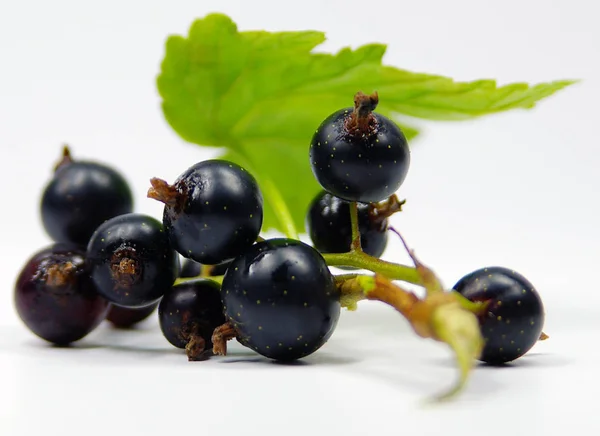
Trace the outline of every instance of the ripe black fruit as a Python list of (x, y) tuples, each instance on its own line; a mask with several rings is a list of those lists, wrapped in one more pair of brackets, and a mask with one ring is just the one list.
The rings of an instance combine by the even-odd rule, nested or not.
[(158, 302), (146, 306), (138, 308), (129, 308), (112, 305), (106, 318), (114, 327), (124, 329), (130, 328), (146, 319), (155, 312), (158, 306)]
[(214, 330), (225, 322), (219, 284), (209, 279), (199, 279), (181, 283), (174, 286), (162, 299), (159, 306), (159, 323), (164, 336), (174, 347), (185, 348), (191, 361), (200, 357), (204, 351), (213, 349), (211, 338)]
[[(349, 202), (341, 199), (325, 191), (321, 191), (313, 200), (309, 208), (306, 221), (306, 227), (315, 248), (323, 253), (344, 253), (350, 251), (352, 233)], [(379, 217), (372, 213), (376, 205), (358, 203), (358, 221), (361, 238), (361, 245), (364, 252), (375, 257), (380, 257), (386, 248), (388, 238), (387, 227), (387, 217)]]
[(141, 307), (157, 302), (167, 290), (171, 288), (179, 273), (179, 258), (171, 246), (161, 223), (152, 217), (141, 214), (133, 213), (113, 218), (105, 222), (94, 232), (87, 249), (87, 256), (91, 266), (91, 275), (100, 293), (112, 303), (126, 307)]
[(485, 344), (480, 360), (492, 364), (500, 364), (514, 360), (522, 356), (531, 349), (538, 340), (542, 331), (545, 316), (542, 301), (537, 291), (527, 279), (518, 273), (509, 269), (501, 267), (489, 267), (477, 270), (467, 275), (458, 281), (454, 289), (471, 301), (490, 301), (486, 312), (479, 317), (481, 329)]
[(41, 201), (41, 215), (44, 228), (50, 237), (56, 242), (69, 242), (85, 246), (96, 228), (105, 221), (119, 215), (132, 212), (133, 208), (133, 198), (129, 185), (122, 175), (112, 168), (101, 163), (82, 161), (73, 161), (70, 157), (69, 150), (65, 146), (65, 155), (62, 162), (58, 165), (53, 177), (44, 190)]
[(355, 97), (355, 108), (342, 109), (329, 116), (319, 127), (313, 136), (310, 146), (310, 161), (313, 173), (317, 180), (325, 190), (342, 199), (367, 203), (381, 201), (395, 193), (404, 181), (407, 175), (410, 163), (410, 153), (405, 136), (396, 124), (382, 115), (373, 112), (379, 100), (376, 94), (369, 96), (359, 93)]
[(64, 243), (56, 243), (39, 251), (28, 261), (19, 274), (15, 287), (14, 296), (17, 313), (26, 326), (35, 334), (45, 340), (58, 345), (67, 345), (83, 338), (97, 327), (105, 318), (110, 304), (98, 294), (86, 268), (85, 251), (76, 245)]
[(335, 329), (340, 313), (339, 295), (332, 276), (322, 256), (313, 248), (297, 240), (280, 238), (257, 243), (232, 262), (225, 275), (221, 291), (227, 319), (234, 327), (239, 342), (265, 356), (276, 360), (295, 360), (313, 353), (327, 341)]
[(216, 159), (201, 162), (192, 166), (176, 179), (173, 185), (168, 185), (165, 181), (156, 178), (152, 179), (152, 187), (148, 192), (148, 196), (165, 203), (163, 222), (174, 248), (183, 256), (207, 265), (214, 265), (233, 258), (241, 253), (255, 242), (260, 232), (263, 220), (263, 198), (257, 183), (253, 176), (242, 167), (231, 162)]

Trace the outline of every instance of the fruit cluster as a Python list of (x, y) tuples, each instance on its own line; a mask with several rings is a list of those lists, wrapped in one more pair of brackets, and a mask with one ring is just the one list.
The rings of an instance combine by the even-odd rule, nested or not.
[[(391, 233), (402, 237), (387, 221), (405, 205), (395, 194), (407, 176), (411, 155), (404, 135), (394, 122), (375, 112), (379, 95), (356, 94), (353, 106), (334, 113), (319, 126), (310, 141), (309, 156), (312, 172), (323, 189), (307, 207), (306, 225), (312, 246), (290, 236), (264, 240), (260, 235), (263, 222), (263, 194), (256, 179), (247, 169), (226, 160), (210, 159), (191, 166), (172, 183), (153, 177), (147, 196), (164, 204), (162, 220), (134, 212), (132, 193), (124, 177), (106, 164), (74, 160), (67, 148), (41, 198), (42, 223), (54, 243), (31, 256), (17, 278), (14, 297), (17, 311), (26, 326), (41, 339), (64, 346), (85, 337), (106, 319), (119, 328), (131, 327), (157, 311), (161, 332), (172, 345), (185, 350), (189, 361), (227, 353), (227, 341), (233, 339), (268, 358), (290, 362), (312, 354), (327, 342), (335, 330), (342, 306), (352, 310), (363, 299), (383, 301), (405, 317), (419, 336), (447, 343), (456, 353), (462, 376), (456, 392), (476, 359), (498, 365), (521, 357), (541, 338), (544, 315), (541, 299), (531, 283), (515, 271), (499, 267), (482, 268), (465, 276), (448, 292), (433, 273), (407, 248), (415, 267), (380, 260)], [(399, 280), (419, 285), (427, 291), (422, 299), (402, 288)], [(333, 275), (330, 266), (344, 268), (348, 274)]]

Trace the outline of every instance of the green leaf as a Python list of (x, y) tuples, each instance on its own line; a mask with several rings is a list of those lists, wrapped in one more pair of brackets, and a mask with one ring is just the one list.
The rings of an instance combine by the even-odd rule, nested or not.
[[(335, 54), (314, 53), (313, 49), (325, 41), (325, 34), (314, 31), (289, 32), (239, 31), (231, 18), (221, 14), (211, 14), (193, 23), (187, 36), (172, 36), (167, 39), (165, 55), (157, 81), (165, 118), (175, 131), (186, 141), (205, 146), (225, 147), (223, 157), (245, 166), (256, 176), (262, 188), (269, 186), (268, 192), (263, 191), (266, 200), (264, 230), (274, 229), (285, 231), (284, 221), (288, 211), (296, 228), (303, 229), (306, 209), (319, 188), (309, 167), (308, 148), (312, 134), (326, 116), (341, 108), (352, 106), (354, 94), (360, 90), (369, 93), (376, 90), (380, 97), (378, 111), (399, 123), (409, 140), (417, 135), (417, 130), (401, 123), (403, 115), (432, 120), (462, 120), (517, 108), (531, 108), (538, 101), (573, 83), (569, 80), (535, 85), (515, 84), (499, 87), (492, 79), (463, 83), (439, 76), (413, 73), (381, 64), (386, 47), (380, 44), (368, 44), (353, 50), (346, 48)], [(275, 209), (273, 197), (279, 197), (282, 201)]]

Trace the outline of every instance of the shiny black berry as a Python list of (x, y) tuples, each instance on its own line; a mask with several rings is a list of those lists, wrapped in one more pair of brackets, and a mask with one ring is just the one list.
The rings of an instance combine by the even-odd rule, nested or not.
[(26, 326), (35, 334), (46, 341), (63, 346), (79, 340), (94, 330), (105, 318), (110, 304), (98, 294), (86, 268), (85, 250), (78, 246), (66, 243), (56, 243), (39, 251), (30, 258), (19, 274), (14, 291), (14, 299), (17, 313)]
[(281, 238), (268, 240), (257, 243), (232, 262), (225, 275), (221, 290), (226, 316), (240, 343), (269, 358), (286, 361), (298, 359), (309, 355), (319, 349), (331, 336), (339, 319), (340, 311), (339, 295), (332, 276), (322, 256), (313, 248), (297, 240)]
[(479, 320), (485, 344), (480, 360), (492, 364), (500, 364), (512, 361), (522, 356), (529, 351), (538, 340), (542, 332), (545, 316), (542, 301), (537, 291), (527, 279), (515, 271), (501, 267), (490, 267), (477, 270), (459, 280), (453, 289), (457, 291), (471, 301), (490, 301), (486, 312), (479, 316)]
[(255, 242), (260, 232), (263, 220), (263, 198), (255, 178), (241, 166), (224, 160), (213, 159), (201, 162), (192, 166), (176, 179), (173, 185), (168, 185), (165, 181), (155, 178), (151, 180), (152, 186), (148, 192), (148, 196), (165, 203), (163, 222), (173, 246), (181, 255), (206, 265), (214, 265), (233, 258), (240, 254)]
[(155, 303), (139, 308), (129, 308), (112, 305), (106, 318), (114, 327), (122, 329), (128, 329), (145, 320), (156, 311), (159, 303), (155, 301)]
[(170, 289), (179, 274), (179, 259), (177, 254), (172, 248), (161, 223), (152, 217), (142, 214), (132, 213), (113, 218), (105, 222), (94, 232), (87, 249), (88, 260), (91, 265), (91, 276), (101, 294), (112, 303), (125, 307), (140, 307), (149, 305), (158, 301), (166, 291)]
[(96, 228), (105, 221), (116, 216), (133, 212), (133, 200), (132, 193), (128, 184), (124, 177), (114, 169), (102, 163), (72, 160), (68, 148), (65, 147), (63, 160), (57, 167), (53, 177), (44, 190), (41, 201), (41, 216), (44, 228), (50, 237), (56, 242), (69, 242), (81, 245), (86, 245)]
[[(352, 232), (350, 216), (350, 203), (322, 190), (311, 202), (306, 219), (306, 227), (315, 248), (323, 253), (344, 253), (350, 251)], [(393, 213), (400, 210), (402, 203), (394, 196), (383, 205), (358, 203), (358, 222), (362, 248), (365, 253), (375, 257), (380, 257), (386, 248), (388, 237), (388, 217)]]
[(202, 274), (205, 276), (211, 276), (211, 277), (224, 275), (228, 267), (231, 263), (231, 260), (223, 262), (219, 264), (215, 265), (203, 265), (190, 259), (183, 259), (180, 275), (181, 278), (191, 278), (200, 276)]
[(194, 360), (201, 358), (205, 351), (212, 351), (212, 345), (211, 338), (214, 330), (225, 322), (219, 284), (214, 281), (206, 279), (199, 279), (181, 283), (173, 287), (162, 299), (159, 306), (159, 321), (161, 330), (165, 338), (174, 346), (180, 348), (185, 348), (189, 359)]
[(356, 201), (365, 203), (382, 201), (396, 192), (405, 180), (410, 164), (410, 151), (404, 134), (394, 122), (380, 114), (372, 112), (378, 104), (377, 93), (370, 96), (358, 93), (355, 98), (355, 108), (342, 109), (329, 116), (318, 128), (312, 138), (309, 155), (313, 174), (324, 189), (336, 196), (349, 201)]

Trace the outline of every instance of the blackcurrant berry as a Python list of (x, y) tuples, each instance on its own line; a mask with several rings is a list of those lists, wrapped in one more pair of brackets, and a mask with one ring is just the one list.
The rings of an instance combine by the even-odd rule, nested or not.
[(191, 278), (200, 276), (202, 271), (203, 265), (191, 259), (186, 259), (184, 258), (181, 264), (181, 268), (179, 276), (181, 278)]
[(41, 250), (31, 257), (21, 271), (16, 282), (14, 296), (17, 313), (26, 326), (35, 334), (46, 341), (63, 346), (79, 340), (91, 332), (105, 319), (110, 304), (98, 294), (86, 268), (85, 250), (73, 244), (65, 243), (56, 243)]
[(69, 242), (81, 245), (86, 245), (96, 228), (105, 221), (116, 216), (132, 212), (133, 208), (133, 200), (132, 193), (128, 184), (124, 177), (114, 169), (101, 163), (71, 160), (69, 149), (65, 147), (63, 160), (56, 168), (53, 178), (46, 187), (41, 198), (41, 216), (44, 228), (50, 237), (56, 242)]
[(180, 278), (191, 278), (200, 276), (202, 274), (206, 276), (220, 276), (224, 275), (228, 267), (231, 263), (231, 261), (226, 261), (216, 265), (203, 265), (190, 259), (186, 259), (182, 262), (182, 266), (180, 274)]
[(212, 343), (211, 338), (214, 330), (225, 322), (219, 284), (209, 279), (199, 279), (181, 283), (175, 286), (165, 294), (159, 305), (159, 321), (162, 333), (169, 342), (176, 347), (185, 349), (190, 360), (195, 360), (201, 357), (205, 350), (212, 351)]
[(255, 242), (261, 229), (263, 220), (263, 198), (255, 178), (241, 166), (224, 160), (214, 159), (195, 164), (177, 178), (173, 185), (168, 185), (165, 181), (155, 178), (151, 180), (152, 186), (148, 192), (149, 197), (165, 203), (163, 222), (174, 248), (183, 256), (203, 264), (212, 265), (234, 258)]
[(221, 292), (228, 322), (233, 328), (239, 342), (265, 356), (277, 360), (295, 360), (309, 355), (319, 349), (331, 336), (337, 324), (340, 314), (339, 294), (332, 276), (322, 256), (313, 248), (297, 240), (280, 238), (258, 242), (233, 261), (224, 276)]
[(490, 301), (487, 309), (479, 318), (481, 329), (485, 344), (480, 360), (492, 364), (500, 364), (512, 361), (522, 356), (529, 351), (538, 340), (542, 331), (545, 316), (542, 301), (537, 291), (527, 279), (515, 271), (502, 267), (490, 267), (477, 270), (461, 278), (453, 288), (469, 300), (481, 302)]
[(136, 308), (129, 308), (112, 305), (106, 318), (115, 328), (128, 329), (145, 320), (156, 311), (159, 303), (157, 302), (147, 306)]
[(381, 201), (395, 193), (404, 181), (407, 175), (410, 163), (410, 153), (405, 136), (396, 124), (381, 114), (371, 112), (376, 108), (378, 101), (377, 93), (370, 96), (359, 93), (355, 96), (355, 108), (342, 109), (334, 113), (324, 120), (314, 134), (311, 142), (309, 155), (313, 174), (324, 189), (336, 196), (349, 201), (356, 201), (365, 203)]
[[(306, 220), (306, 227), (315, 248), (323, 253), (344, 253), (350, 250), (352, 235), (350, 212), (350, 203), (322, 190), (313, 200), (310, 205)], [(364, 252), (375, 257), (380, 257), (386, 248), (388, 237), (388, 217), (401, 209), (403, 202), (398, 201), (397, 197), (393, 196), (383, 205), (358, 203), (358, 221), (361, 238), (361, 245)]]
[(112, 218), (99, 226), (90, 239), (87, 250), (88, 261), (91, 265), (91, 275), (101, 295), (116, 305), (133, 308), (145, 306), (157, 302), (167, 290), (171, 288), (179, 273), (179, 259), (177, 254), (172, 248), (161, 223), (152, 217), (136, 213), (131, 213)]

